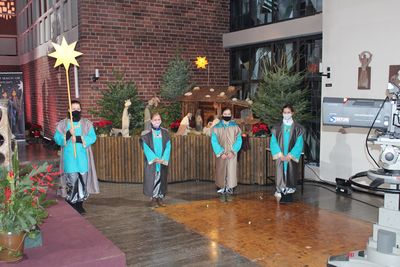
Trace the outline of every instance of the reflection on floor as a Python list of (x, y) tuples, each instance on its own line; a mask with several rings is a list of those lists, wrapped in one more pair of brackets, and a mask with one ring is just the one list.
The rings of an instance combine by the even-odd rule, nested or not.
[(46, 144), (39, 140), (38, 139), (37, 143), (18, 142), (18, 153), (21, 164), (32, 163), (37, 163), (35, 164), (46, 162), (50, 164), (58, 164), (59, 158), (58, 151)]
[[(233, 202), (221, 203), (217, 200), (213, 182), (187, 182), (169, 185), (167, 208), (150, 209), (149, 200), (142, 195), (142, 185), (101, 183), (101, 194), (91, 196), (86, 205), (87, 213), (86, 218), (121, 249), (126, 253), (128, 266), (323, 266), (328, 255), (345, 253), (349, 250), (364, 248), (372, 228), (372, 224), (377, 218), (377, 208), (333, 193), (326, 189), (306, 184), (304, 194), (296, 193), (297, 203), (289, 205), (277, 205), (272, 197), (273, 187), (251, 185), (239, 185)], [(353, 197), (379, 206), (384, 202), (382, 198), (354, 194)]]

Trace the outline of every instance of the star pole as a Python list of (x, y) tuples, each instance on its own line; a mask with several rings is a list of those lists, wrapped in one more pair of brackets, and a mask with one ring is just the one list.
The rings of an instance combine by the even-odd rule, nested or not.
[(207, 58), (205, 57), (198, 56), (196, 59), (195, 63), (197, 68), (200, 69), (205, 69), (207, 65), (207, 75), (208, 81), (207, 86), (209, 86), (210, 79), (209, 76), (209, 66)]
[[(56, 51), (47, 55), (51, 57), (56, 58), (56, 62), (54, 68), (60, 65), (64, 66), (66, 74), (67, 87), (68, 97), (69, 111), (71, 126), (72, 131), (73, 129), (73, 136), (75, 139), (75, 134), (73, 121), (72, 114), (72, 109), (70, 89), (69, 74), (69, 68), (70, 64), (78, 66), (79, 65), (75, 58), (83, 54), (82, 53), (74, 50), (76, 45), (76, 41), (71, 44), (67, 43), (64, 37), (63, 37), (61, 45), (51, 42)], [(74, 152), (74, 156), (76, 159), (76, 148), (75, 143), (73, 143)]]

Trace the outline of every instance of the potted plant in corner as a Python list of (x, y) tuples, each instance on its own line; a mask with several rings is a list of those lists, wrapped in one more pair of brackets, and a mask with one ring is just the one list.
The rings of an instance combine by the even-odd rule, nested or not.
[(48, 215), (46, 208), (55, 201), (53, 200), (46, 200), (46, 194), (48, 187), (54, 186), (54, 177), (59, 174), (52, 171), (52, 166), (45, 163), (41, 166), (31, 165), (20, 169), (17, 152), (13, 154), (12, 163), (12, 168), (0, 167), (0, 262), (13, 262), (21, 260), (23, 256), (24, 240), (27, 235), (33, 234), (38, 225), (40, 225)]

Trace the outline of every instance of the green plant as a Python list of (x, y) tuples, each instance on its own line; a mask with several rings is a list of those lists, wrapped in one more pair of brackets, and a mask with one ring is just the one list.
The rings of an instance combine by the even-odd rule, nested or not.
[(130, 129), (141, 128), (143, 125), (143, 114), (144, 106), (142, 101), (138, 98), (137, 93), (137, 88), (133, 82), (126, 82), (124, 79), (124, 74), (114, 71), (115, 81), (108, 83), (108, 88), (102, 92), (102, 98), (97, 102), (99, 109), (95, 110), (90, 110), (89, 112), (97, 116), (105, 119), (111, 121), (114, 128), (121, 128), (122, 124), (122, 115), (124, 107), (125, 100), (130, 99), (132, 103), (127, 112), (130, 114)]
[(259, 85), (258, 90), (255, 96), (254, 103), (252, 109), (255, 115), (268, 125), (272, 125), (282, 120), (282, 114), (281, 109), (286, 104), (291, 104), (295, 110), (295, 120), (301, 122), (306, 122), (310, 120), (311, 116), (309, 112), (308, 90), (304, 86), (304, 74), (300, 72), (295, 73), (288, 68), (286, 64), (286, 60), (282, 60), (279, 62), (268, 62), (264, 64), (263, 78)]
[(46, 208), (50, 205), (54, 203), (54, 200), (46, 200), (46, 194), (48, 187), (54, 186), (54, 178), (60, 173), (52, 172), (52, 166), (46, 163), (40, 166), (27, 166), (21, 169), (19, 164), (17, 151), (13, 156), (12, 161), (12, 167), (10, 171), (3, 167), (0, 168), (0, 232), (10, 233), (31, 232), (37, 225), (41, 224), (48, 215)]
[(163, 99), (170, 100), (176, 100), (176, 98), (181, 96), (190, 89), (192, 85), (190, 81), (191, 77), (191, 69), (189, 61), (184, 60), (182, 56), (178, 52), (173, 59), (169, 63), (166, 71), (164, 75), (163, 75), (160, 94)]

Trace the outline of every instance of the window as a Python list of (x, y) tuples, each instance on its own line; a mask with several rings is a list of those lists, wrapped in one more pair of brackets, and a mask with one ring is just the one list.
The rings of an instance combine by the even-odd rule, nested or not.
[(45, 39), (45, 25), (44, 21), (41, 21), (39, 25), (40, 25), (39, 28), (39, 37), (40, 37), (38, 45), (43, 44)]
[(273, 23), (285, 20), (303, 17), (316, 14), (322, 11), (322, 0), (231, 0), (231, 13), (230, 17), (231, 25), (231, 31), (246, 29), (251, 27)]
[[(322, 57), (322, 39), (321, 35), (308, 37), (268, 43), (231, 49), (230, 52), (230, 84), (241, 87), (238, 98), (245, 99), (248, 97), (253, 98), (256, 94), (258, 85), (262, 78), (265, 64), (273, 59), (279, 61), (284, 53), (287, 66), (295, 71), (305, 71), (304, 87), (310, 91), (309, 97), (311, 112), (314, 119), (305, 125), (313, 137), (319, 142), (320, 134), (320, 113), (321, 91), (321, 79), (318, 67)], [(319, 151), (317, 151), (315, 161), (319, 163)]]
[(78, 25), (78, 5), (77, 0), (71, 0), (71, 15), (72, 27), (74, 27)]
[(63, 30), (64, 32), (69, 30), (70, 29), (71, 29), (70, 25), (71, 23), (69, 13), (70, 13), (69, 6), (70, 2), (69, 1), (65, 1), (62, 6), (63, 16)]

